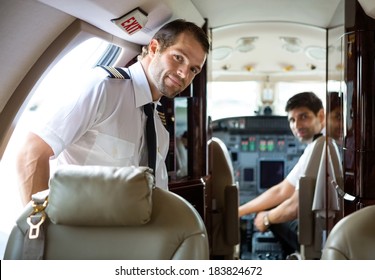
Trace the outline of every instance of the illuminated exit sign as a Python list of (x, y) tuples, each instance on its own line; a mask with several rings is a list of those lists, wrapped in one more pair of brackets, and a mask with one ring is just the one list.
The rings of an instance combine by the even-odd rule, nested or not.
[(147, 14), (142, 11), (138, 9), (136, 9), (121, 17), (116, 19), (112, 19), (111, 21), (116, 24), (119, 28), (123, 30), (130, 35), (131, 35), (139, 31), (144, 28), (147, 22)]

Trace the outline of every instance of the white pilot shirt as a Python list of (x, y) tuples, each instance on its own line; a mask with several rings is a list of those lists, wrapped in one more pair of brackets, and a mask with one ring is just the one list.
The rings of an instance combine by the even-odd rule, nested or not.
[[(296, 189), (299, 189), (299, 180), (302, 175), (304, 175), (307, 167), (308, 162), (308, 158), (310, 157), (314, 146), (312, 141), (306, 147), (303, 153), (299, 159), (297, 163), (287, 176), (286, 178), (288, 182), (292, 184)], [(324, 135), (325, 135), (325, 128), (320, 132)]]
[[(131, 79), (120, 79), (108, 78), (108, 72), (98, 67), (93, 70), (93, 76), (79, 86), (74, 88), (74, 94), (68, 94), (74, 97), (58, 109), (51, 118), (47, 118), (31, 131), (43, 139), (52, 149), (58, 164), (94, 165), (115, 166), (147, 166), (147, 148), (145, 136), (145, 130), (146, 116), (143, 111), (143, 105), (152, 102), (152, 95), (142, 65), (138, 62), (126, 69)], [(169, 145), (169, 134), (163, 125), (157, 112), (155, 111), (154, 119), (157, 138), (157, 155), (155, 177), (157, 186), (168, 190), (168, 176), (165, 162)]]

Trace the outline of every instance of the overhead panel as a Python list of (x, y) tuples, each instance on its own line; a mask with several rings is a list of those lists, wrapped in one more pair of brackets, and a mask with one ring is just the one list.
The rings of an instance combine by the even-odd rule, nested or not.
[[(153, 34), (164, 24), (174, 19), (181, 18), (194, 22), (202, 26), (204, 22), (204, 20), (191, 1), (181, 0), (163, 0), (159, 1), (141, 0), (129, 0), (125, 1), (119, 0), (82, 0), (78, 1), (74, 0), (39, 0), (39, 1), (91, 24), (115, 36), (134, 43), (142, 45), (147, 44), (150, 40)], [(135, 9), (138, 8), (147, 14), (147, 22), (141, 31), (130, 34), (115, 25), (111, 20), (120, 18)]]

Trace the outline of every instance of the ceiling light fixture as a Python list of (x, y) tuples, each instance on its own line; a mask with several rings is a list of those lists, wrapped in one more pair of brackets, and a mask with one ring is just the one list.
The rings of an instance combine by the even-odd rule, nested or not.
[(231, 54), (233, 49), (231, 47), (223, 46), (222, 47), (218, 47), (213, 49), (212, 52), (212, 56), (213, 60), (222, 60), (226, 58)]
[(310, 58), (316, 60), (325, 60), (326, 58), (326, 49), (322, 47), (312, 46), (305, 48), (305, 54)]
[(240, 52), (247, 52), (252, 51), (255, 47), (254, 42), (259, 38), (257, 37), (242, 37), (238, 39), (236, 43), (236, 50)]
[(299, 38), (295, 37), (280, 37), (280, 40), (284, 43), (282, 46), (283, 49), (291, 53), (296, 53), (301, 51), (302, 49), (301, 45), (301, 41)]

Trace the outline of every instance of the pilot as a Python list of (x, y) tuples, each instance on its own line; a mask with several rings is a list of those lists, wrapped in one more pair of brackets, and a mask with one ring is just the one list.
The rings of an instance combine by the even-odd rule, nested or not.
[[(179, 19), (166, 24), (156, 33), (138, 58), (138, 61), (129, 67), (119, 69), (123, 79), (108, 78), (108, 73), (100, 67), (94, 69), (92, 77), (74, 89), (74, 93), (66, 104), (57, 109), (53, 116), (45, 117), (43, 122), (31, 130), (17, 156), (17, 170), (22, 202), (25, 204), (29, 202), (32, 194), (47, 189), (50, 172), (49, 160), (57, 157), (58, 164), (117, 166), (150, 166), (147, 151), (147, 143), (145, 130), (147, 117), (143, 107), (147, 104), (157, 105), (161, 97), (173, 98), (187, 87), (192, 81), (195, 76), (201, 72), (209, 50), (209, 40), (204, 31), (194, 23)], [(155, 180), (157, 187), (168, 189), (168, 179), (165, 161), (169, 145), (169, 135), (157, 114), (153, 113), (156, 133), (157, 152), (154, 161)], [(114, 76), (119, 77), (117, 71)]]
[(339, 146), (342, 146), (343, 136), (342, 132), (343, 124), (342, 112), (341, 99), (338, 92), (330, 92), (328, 93), (327, 116), (327, 136), (329, 136), (333, 138)]
[(299, 202), (298, 199), (298, 182), (300, 177), (306, 168), (308, 155), (311, 153), (314, 136), (324, 134), (325, 132), (325, 116), (322, 101), (312, 92), (302, 92), (293, 96), (288, 100), (285, 108), (291, 131), (301, 142), (308, 144), (300, 158), (295, 166), (283, 181), (273, 186), (257, 197), (244, 204), (239, 207), (239, 217), (255, 213), (254, 225), (260, 232), (264, 232), (269, 229), (280, 242), (286, 255), (289, 255), (299, 251), (299, 245), (297, 232), (298, 230), (298, 218), (297, 220)]

